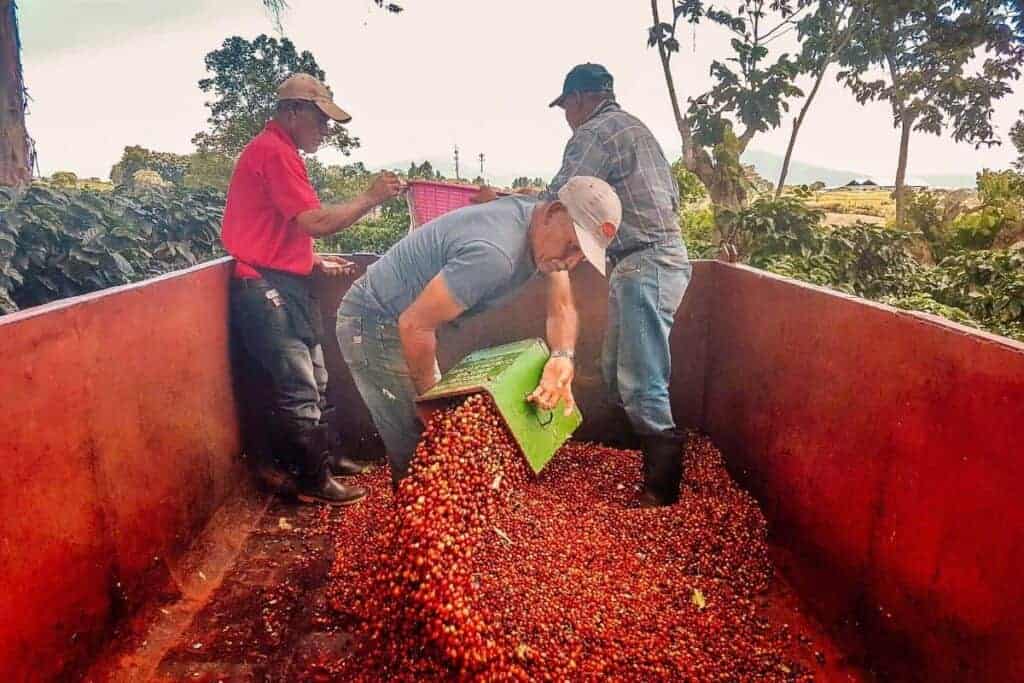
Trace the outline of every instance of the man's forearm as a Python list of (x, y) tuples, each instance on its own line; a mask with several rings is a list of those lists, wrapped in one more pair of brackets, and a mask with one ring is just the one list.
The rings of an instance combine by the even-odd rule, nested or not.
[(552, 350), (574, 350), (578, 332), (578, 315), (575, 305), (569, 273), (563, 271), (549, 274), (547, 282), (548, 288), (546, 306), (547, 310), (546, 331), (549, 344)]
[(549, 345), (552, 350), (574, 350), (578, 334), (578, 315), (574, 305), (561, 305), (549, 311), (546, 323), (546, 332)]
[(304, 212), (297, 217), (297, 222), (300, 228), (308, 234), (314, 237), (319, 237), (334, 234), (351, 226), (377, 205), (377, 201), (364, 192), (346, 203), (329, 205)]
[(411, 325), (404, 325), (399, 323), (399, 336), (404, 356), (414, 385), (418, 393), (424, 393), (440, 379), (436, 357), (437, 338), (435, 330), (421, 328)]

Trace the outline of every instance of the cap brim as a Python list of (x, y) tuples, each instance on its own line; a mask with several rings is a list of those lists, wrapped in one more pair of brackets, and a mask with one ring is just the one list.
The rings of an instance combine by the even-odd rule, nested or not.
[(584, 230), (574, 221), (573, 225), (582, 251), (586, 260), (594, 266), (602, 276), (606, 276), (606, 248), (599, 242), (597, 238)]
[(564, 93), (550, 103), (549, 107), (561, 106), (565, 97)]
[(346, 123), (351, 121), (352, 117), (332, 101), (324, 98), (318, 98), (313, 101), (322, 112), (335, 121), (342, 123)]

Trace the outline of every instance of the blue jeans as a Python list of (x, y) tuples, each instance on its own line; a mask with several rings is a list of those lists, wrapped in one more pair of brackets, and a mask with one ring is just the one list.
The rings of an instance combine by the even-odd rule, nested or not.
[(640, 435), (658, 434), (675, 427), (669, 396), (671, 365), (669, 339), (675, 315), (690, 281), (692, 268), (684, 245), (654, 246), (632, 253), (617, 263), (609, 276), (609, 300), (607, 329), (602, 354), (602, 374), (613, 401), (623, 407), (633, 429)]
[(397, 483), (406, 476), (423, 428), (415, 410), (414, 401), (417, 394), (401, 349), (396, 322), (367, 314), (357, 307), (347, 305), (343, 302), (337, 316), (336, 331), (340, 349), (358, 390), (372, 417), (375, 426), (385, 445), (393, 481)]

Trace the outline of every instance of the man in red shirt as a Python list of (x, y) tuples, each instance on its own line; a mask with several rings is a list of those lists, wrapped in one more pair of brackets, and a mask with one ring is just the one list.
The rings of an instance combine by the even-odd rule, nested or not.
[(387, 172), (376, 177), (368, 190), (347, 203), (321, 206), (297, 150), (315, 153), (335, 122), (346, 123), (352, 118), (333, 102), (331, 91), (311, 75), (299, 73), (287, 78), (279, 88), (276, 115), (241, 153), (230, 182), (222, 227), (222, 243), (236, 261), (231, 290), (232, 323), (246, 355), (270, 377), (273, 387), (273, 421), (278, 465), (294, 473), (299, 499), (345, 505), (356, 502), (367, 494), (365, 487), (343, 484), (334, 477), (358, 473), (359, 467), (345, 458), (329, 458), (327, 425), (323, 422), (327, 376), (320, 339), (322, 335), (319, 307), (309, 287), (309, 276), (315, 267), (333, 276), (349, 272), (352, 265), (342, 259), (315, 255), (313, 238), (343, 231), (376, 206), (397, 195), (401, 189), (399, 178)]

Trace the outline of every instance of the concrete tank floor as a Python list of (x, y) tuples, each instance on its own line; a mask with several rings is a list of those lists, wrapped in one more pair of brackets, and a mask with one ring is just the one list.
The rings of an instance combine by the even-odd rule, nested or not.
[[(257, 495), (250, 490), (223, 508), (172, 574), (173, 583), (112, 635), (108, 646), (83, 678), (88, 681), (330, 681), (317, 664), (350, 655), (351, 634), (337, 628), (326, 600), (328, 574), (334, 558), (336, 542), (329, 532), (331, 520), (346, 513), (345, 509), (301, 505)], [(795, 634), (798, 645), (791, 657), (813, 672), (817, 681), (874, 681), (806, 612), (795, 592), (779, 577), (763, 599), (763, 613), (775, 622), (788, 624)], [(378, 486), (372, 494), (391, 497), (390, 488)], [(370, 475), (377, 482), (384, 477)]]

